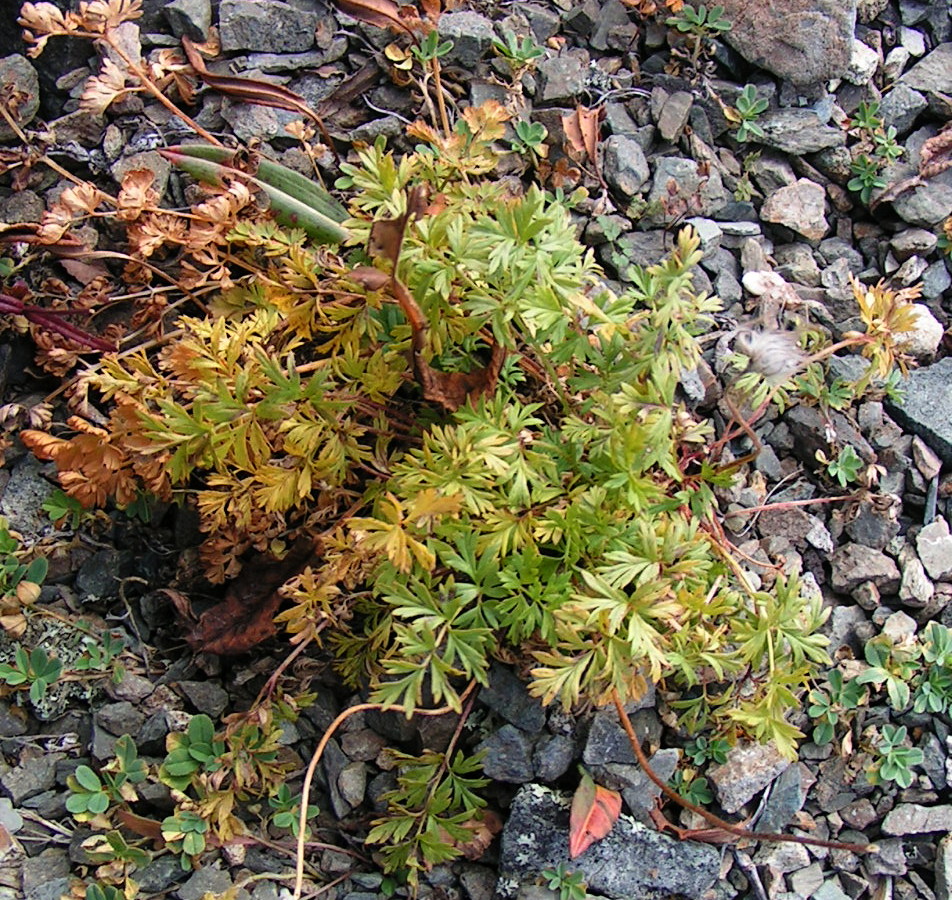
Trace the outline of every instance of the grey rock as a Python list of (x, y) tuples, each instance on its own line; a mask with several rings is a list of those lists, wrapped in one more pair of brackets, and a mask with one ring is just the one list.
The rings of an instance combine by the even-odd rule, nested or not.
[[(627, 775), (626, 784), (621, 787), (621, 792), (626, 805), (635, 818), (646, 823), (652, 809), (661, 793), (660, 789), (652, 782), (641, 768), (632, 766), (626, 768), (631, 770)], [(667, 782), (674, 774), (679, 762), (680, 754), (677, 750), (669, 748), (656, 751), (649, 760), (649, 765), (662, 781)], [(618, 775), (617, 769), (623, 768), (616, 765), (609, 767), (614, 775)]]
[(855, 543), (847, 543), (836, 549), (831, 558), (831, 584), (834, 590), (844, 593), (848, 593), (865, 582), (873, 582), (882, 594), (893, 594), (899, 589), (901, 576), (894, 560), (877, 550)]
[(893, 208), (902, 219), (910, 224), (925, 227), (937, 225), (952, 213), (952, 186), (931, 180), (926, 184), (920, 185), (899, 195), (892, 200)]
[[(624, 235), (616, 242), (619, 249), (630, 263), (645, 266), (654, 265), (663, 259), (670, 248), (670, 244), (666, 242), (666, 236), (664, 230), (651, 230), (643, 232), (635, 232)], [(604, 261), (611, 262), (609, 258), (603, 257)]]
[(925, 96), (905, 82), (901, 81), (885, 94), (880, 105), (880, 112), (885, 127), (895, 127), (899, 135), (905, 134), (912, 128), (918, 116), (928, 108), (928, 102)]
[(232, 879), (229, 873), (220, 868), (220, 864), (216, 862), (211, 865), (206, 865), (194, 872), (182, 886), (176, 892), (180, 900), (199, 900), (208, 893), (218, 896), (232, 887)]
[(32, 190), (22, 190), (0, 200), (0, 221), (10, 224), (29, 222), (39, 222), (45, 209), (44, 200)]
[(583, 761), (588, 765), (601, 765), (611, 763), (634, 765), (637, 761), (626, 732), (620, 723), (615, 710), (603, 709), (595, 713), (583, 753)]
[(732, 748), (725, 763), (709, 769), (708, 776), (716, 791), (719, 803), (726, 812), (732, 813), (737, 811), (783, 772), (791, 764), (774, 745), (748, 744), (739, 743)]
[(76, 590), (82, 596), (103, 599), (117, 596), (121, 577), (120, 572), (121, 556), (118, 550), (107, 548), (98, 551), (83, 563), (76, 575)]
[(140, 702), (153, 693), (156, 685), (149, 679), (124, 669), (121, 679), (118, 684), (108, 684), (106, 690), (110, 697), (116, 700), (124, 700), (134, 702)]
[(540, 61), (537, 66), (537, 76), (540, 81), (535, 101), (539, 104), (556, 105), (560, 103), (574, 103), (575, 99), (585, 88), (586, 70), (578, 56), (566, 55), (547, 58)]
[(295, 72), (299, 70), (318, 67), (328, 61), (325, 53), (315, 50), (298, 53), (254, 53), (244, 56), (235, 57), (231, 62), (234, 67), (243, 70), (256, 70), (264, 74), (274, 74), (286, 72)]
[(523, 784), (533, 779), (533, 745), (531, 739), (523, 732), (511, 725), (505, 725), (478, 746), (485, 753), (481, 764), (486, 775), (495, 780), (508, 783)]
[(484, 16), (468, 10), (456, 10), (441, 14), (438, 24), (440, 38), (454, 42), (453, 47), (446, 56), (446, 62), (472, 70), (490, 50), (495, 36), (492, 21)]
[(901, 78), (901, 83), (918, 91), (947, 94), (952, 92), (952, 43), (944, 43), (937, 46)]
[(479, 700), (508, 722), (527, 733), (538, 734), (545, 727), (545, 711), (538, 699), (530, 696), (524, 683), (516, 677), (511, 668), (494, 662), (490, 668), (488, 685), (480, 693)]
[(352, 807), (341, 794), (338, 778), (343, 770), (350, 762), (341, 750), (337, 741), (332, 739), (327, 743), (322, 764), (329, 788), (331, 803), (334, 813), (342, 819), (352, 811)]
[(576, 749), (575, 743), (568, 735), (560, 734), (544, 735), (537, 744), (534, 750), (532, 763), (535, 779), (544, 782), (552, 782), (559, 778), (567, 772), (573, 761)]
[(663, 140), (670, 142), (674, 142), (678, 140), (688, 120), (693, 102), (693, 95), (685, 91), (676, 91), (667, 97), (660, 111), (657, 121), (658, 130)]
[[(813, 777), (802, 764), (794, 764), (785, 769), (773, 783), (762, 812), (758, 820), (758, 829), (770, 832), (780, 831), (791, 822), (804, 803), (807, 789)], [(808, 773), (810, 780), (804, 785), (804, 772)]]
[[(717, 879), (720, 853), (713, 847), (688, 841), (678, 842), (622, 814), (608, 835), (571, 862), (572, 869), (580, 873), (591, 891), (618, 900), (627, 900), (632, 897), (651, 898), (675, 894), (698, 899)], [(539, 785), (525, 785), (514, 798), (503, 834), (497, 897), (515, 898), (520, 885), (533, 879), (544, 870), (567, 861), (569, 798)]]
[(204, 713), (213, 718), (220, 716), (228, 706), (229, 700), (228, 693), (220, 685), (207, 681), (178, 681), (177, 686), (199, 713)]
[[(945, 333), (944, 327), (936, 318), (926, 304), (916, 303), (911, 306), (912, 318), (912, 327), (910, 331), (901, 333), (897, 342), (903, 351), (921, 362), (931, 360), (936, 353)], [(900, 283), (910, 284), (912, 282), (901, 279), (901, 271), (893, 277)], [(920, 259), (913, 256), (904, 266)], [(910, 281), (918, 281), (917, 275)]]
[[(876, 844), (879, 849), (878, 853), (868, 855), (864, 860), (864, 868), (867, 874), (873, 876), (881, 875), (896, 876), (906, 875), (908, 869), (908, 865), (903, 841), (897, 838), (877, 839)], [(858, 832), (848, 832), (853, 835)]]
[(843, 647), (848, 647), (858, 656), (862, 656), (862, 651), (867, 641), (874, 637), (876, 632), (875, 626), (869, 620), (861, 607), (850, 605), (837, 604), (834, 608), (830, 620), (830, 653), (834, 654)]
[(758, 122), (766, 135), (760, 139), (762, 143), (796, 156), (812, 153), (828, 148), (842, 146), (846, 141), (846, 135), (843, 130), (823, 123), (814, 111), (800, 109), (780, 109), (766, 112)]
[(947, 787), (948, 781), (946, 769), (947, 757), (943, 744), (935, 734), (928, 732), (923, 736), (919, 746), (923, 753), (922, 769), (926, 773), (934, 788), (941, 791)]
[(950, 900), (952, 896), (952, 834), (947, 834), (938, 842), (935, 869), (935, 890), (936, 900)]
[(855, 426), (842, 414), (833, 412), (826, 421), (814, 408), (800, 405), (790, 410), (784, 417), (794, 439), (793, 451), (799, 460), (810, 466), (816, 466), (816, 450), (822, 450), (829, 455), (830, 449), (826, 436), (828, 422), (833, 428), (836, 441), (842, 444), (850, 444), (861, 458), (870, 463), (876, 458), (872, 447)]
[(23, 895), (23, 900), (61, 900), (62, 896), (68, 892), (70, 881), (69, 877), (58, 877), (44, 880), (40, 883), (30, 892)]
[(846, 260), (850, 272), (857, 275), (866, 267), (862, 254), (849, 242), (837, 237), (830, 237), (820, 242), (817, 251), (817, 258), (828, 266), (841, 259)]
[(52, 880), (66, 879), (70, 871), (70, 861), (68, 851), (62, 848), (51, 847), (44, 850), (35, 856), (24, 859), (22, 866), (22, 889), (26, 897), (33, 897), (38, 896), (37, 891), (43, 884)]
[(792, 184), (798, 179), (789, 161), (786, 157), (765, 150), (759, 157), (750, 164), (750, 173), (757, 186), (763, 194), (767, 195), (782, 187)]
[(748, 61), (796, 84), (811, 84), (842, 76), (849, 64), (856, 14), (856, 0), (793, 0), (780, 4), (765, 0), (724, 0), (725, 16), (733, 25), (724, 37), (729, 44)]
[(820, 282), (820, 270), (809, 245), (802, 243), (783, 244), (775, 248), (774, 255), (777, 264), (776, 270), (785, 280), (808, 286), (818, 286)]
[(928, 266), (922, 275), (922, 298), (930, 300), (938, 299), (952, 286), (952, 275), (945, 263), (940, 259)]
[(916, 548), (925, 570), (934, 581), (944, 582), (952, 581), (952, 539), (948, 522), (943, 518), (939, 518), (922, 528), (916, 540)]
[(899, 591), (899, 600), (909, 607), (918, 608), (925, 607), (933, 598), (935, 591), (934, 586), (926, 574), (924, 566), (911, 548), (905, 548), (904, 553), (900, 555), (902, 578)]
[(208, 39), (208, 33), (212, 20), (211, 0), (171, 0), (165, 6), (165, 13), (168, 20), (173, 34), (177, 37), (186, 36), (195, 41), (202, 42)]
[(937, 244), (937, 234), (921, 228), (909, 228), (900, 232), (890, 239), (889, 245), (896, 258), (900, 263), (915, 255), (926, 256), (934, 250)]
[(952, 832), (952, 805), (927, 806), (909, 803), (902, 803), (893, 808), (884, 818), (881, 826), (883, 833), (894, 836), (935, 832)]
[(341, 737), (341, 748), (349, 759), (367, 762), (374, 760), (382, 749), (386, 746), (386, 740), (371, 729), (360, 729), (356, 731), (344, 733)]
[(309, 50), (313, 46), (319, 17), (316, 12), (297, 8), (280, 0), (271, 0), (267, 3), (260, 3), (255, 0), (222, 0), (219, 11), (219, 24), (222, 49), (226, 53), (241, 50), (278, 53), (299, 52)]
[(805, 846), (798, 844), (772, 844), (766, 843), (756, 853), (753, 860), (756, 865), (766, 867), (772, 871), (783, 873), (793, 872), (804, 868), (810, 864), (810, 856)]
[(844, 892), (840, 880), (835, 876), (824, 881), (822, 885), (811, 894), (811, 900), (851, 900), (851, 896)]
[[(40, 102), (40, 89), (37, 71), (25, 57), (19, 54), (13, 54), (0, 59), (0, 90), (5, 98), (12, 98), (16, 94), (18, 102), (11, 111), (13, 119), (21, 129), (32, 121), (39, 110)], [(19, 137), (4, 119), (0, 123), (0, 141), (9, 141)]]
[(11, 529), (26, 535), (38, 535), (50, 528), (49, 516), (42, 509), (43, 504), (54, 490), (54, 485), (44, 475), (52, 474), (48, 463), (41, 462), (32, 455), (27, 455), (14, 465), (0, 500), (0, 514), (6, 516)]
[(459, 880), (468, 900), (493, 900), (496, 880), (496, 873), (490, 867), (471, 863), (464, 863), (459, 874)]
[(341, 797), (350, 807), (355, 808), (362, 803), (365, 795), (367, 782), (367, 768), (365, 763), (358, 761), (348, 763), (343, 767), (337, 778), (337, 787)]
[(649, 164), (641, 147), (632, 137), (619, 134), (613, 134), (604, 141), (603, 171), (607, 182), (623, 197), (631, 199), (650, 178)]
[(952, 358), (945, 358), (930, 366), (914, 370), (899, 384), (904, 396), (898, 401), (886, 399), (886, 411), (907, 431), (920, 437), (947, 464), (952, 464), (952, 420), (947, 413), (952, 407)]
[(849, 62), (842, 76), (845, 81), (855, 85), (865, 85), (871, 80), (880, 64), (881, 58), (879, 53), (859, 39), (854, 38), (851, 43)]
[(106, 704), (95, 711), (94, 718), (95, 724), (111, 734), (117, 736), (126, 734), (135, 735), (143, 725), (146, 719), (145, 713), (128, 701), (120, 701), (114, 703)]
[(882, 551), (898, 532), (900, 527), (891, 508), (877, 505), (863, 500), (853, 508), (846, 526), (846, 533), (856, 543)]
[(0, 824), (11, 834), (15, 834), (21, 830), (24, 821), (22, 815), (14, 808), (11, 800), (6, 797), (0, 797)]
[(0, 701), (0, 737), (12, 737), (25, 734), (27, 730), (27, 726), (25, 716), (21, 713), (17, 714), (7, 701)]
[[(697, 161), (679, 157), (664, 157), (657, 160), (651, 189), (648, 198), (648, 207), (653, 210), (643, 218), (646, 224), (669, 224), (685, 213), (705, 217), (717, 218), (717, 214), (727, 202), (728, 195), (724, 188), (718, 169), (712, 167), (708, 176), (701, 175)], [(655, 207), (660, 207), (660, 211), (654, 212)]]
[(55, 787), (57, 762), (65, 757), (57, 753), (23, 760), (19, 765), (0, 776), (0, 783), (16, 807), (25, 800)]
[(824, 878), (822, 866), (818, 861), (808, 866), (792, 873), (789, 880), (791, 889), (798, 897), (814, 897), (814, 892), (822, 886)]
[(899, 38), (901, 46), (908, 50), (912, 57), (920, 57), (924, 55), (926, 51), (926, 47), (925, 38), (922, 31), (910, 28), (904, 25), (899, 28)]
[(766, 198), (761, 211), (761, 217), (765, 221), (786, 226), (810, 240), (820, 240), (830, 229), (825, 217), (825, 191), (821, 186), (805, 178), (801, 178), (793, 184), (779, 189)]

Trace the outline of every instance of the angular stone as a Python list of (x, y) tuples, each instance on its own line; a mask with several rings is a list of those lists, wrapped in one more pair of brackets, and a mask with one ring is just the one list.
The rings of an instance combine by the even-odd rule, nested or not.
[(493, 22), (484, 16), (469, 10), (455, 10), (441, 15), (438, 24), (440, 38), (453, 41), (453, 47), (446, 56), (446, 62), (458, 65), (469, 70), (473, 69), (490, 50), (494, 39)]
[[(653, 211), (644, 217), (644, 222), (652, 224), (669, 224), (685, 213), (692, 215), (716, 218), (719, 211), (729, 200), (717, 168), (712, 167), (708, 175), (701, 175), (696, 160), (677, 157), (664, 157), (657, 160), (652, 186), (648, 199), (648, 207)], [(659, 206), (661, 211), (654, 211)]]
[(824, 216), (825, 210), (825, 191), (821, 186), (805, 178), (800, 178), (795, 184), (778, 189), (765, 200), (761, 212), (763, 220), (788, 227), (810, 240), (819, 241), (829, 231), (829, 226)]
[(922, 528), (917, 538), (916, 547), (923, 565), (931, 578), (935, 581), (952, 581), (952, 539), (948, 522), (943, 518), (939, 518)]
[(943, 831), (947, 832), (952, 831), (952, 805), (927, 806), (916, 804), (903, 803), (898, 805), (889, 812), (884, 819), (881, 826), (883, 832), (888, 835), (899, 836)]
[(212, 19), (211, 0), (171, 0), (165, 6), (165, 13), (168, 20), (173, 34), (177, 37), (186, 36), (195, 41), (204, 42), (207, 38)]
[(938, 843), (935, 870), (935, 892), (936, 900), (950, 900), (952, 896), (952, 834), (947, 834)]
[(539, 104), (553, 105), (564, 102), (574, 103), (577, 96), (585, 89), (585, 69), (580, 59), (572, 54), (543, 59), (538, 63), (536, 72), (539, 82), (536, 100)]
[(626, 135), (612, 135), (604, 141), (604, 156), (603, 169), (607, 182), (625, 199), (633, 197), (650, 177), (650, 169), (643, 150), (636, 140)]
[(726, 17), (732, 24), (724, 39), (748, 61), (796, 84), (811, 84), (842, 76), (849, 63), (856, 19), (856, 0), (787, 0), (782, 4), (767, 0), (722, 0)]
[(716, 789), (719, 804), (727, 812), (734, 813), (769, 784), (791, 764), (773, 744), (738, 744), (731, 750), (725, 763), (711, 768), (707, 774)]
[(898, 401), (887, 399), (885, 403), (887, 411), (903, 429), (918, 436), (947, 464), (952, 464), (952, 418), (948, 415), (952, 406), (952, 357), (947, 357), (930, 366), (914, 370), (899, 384), (902, 395)]
[(676, 91), (669, 96), (664, 103), (657, 121), (659, 133), (665, 141), (674, 142), (679, 138), (688, 120), (693, 102), (693, 95), (684, 91)]
[(316, 12), (305, 10), (277, 0), (261, 3), (256, 0), (222, 0), (219, 12), (219, 21), (222, 50), (226, 52), (241, 50), (280, 53), (307, 51), (313, 46), (319, 17)]
[(479, 700), (507, 721), (521, 730), (531, 734), (539, 734), (545, 725), (545, 712), (540, 701), (530, 696), (524, 683), (516, 677), (511, 668), (495, 662), (490, 667), (488, 686), (481, 690)]
[(952, 42), (940, 44), (936, 47), (900, 79), (902, 83), (915, 90), (933, 93), (952, 94)]
[(904, 82), (900, 81), (889, 91), (885, 95), (880, 105), (880, 112), (885, 127), (895, 127), (899, 135), (905, 134), (912, 128), (918, 116), (927, 109), (928, 103), (924, 95)]
[(481, 764), (486, 775), (495, 780), (508, 783), (523, 784), (533, 779), (533, 745), (529, 737), (518, 729), (511, 725), (505, 725), (478, 746), (485, 753)]
[(846, 142), (846, 133), (841, 129), (825, 124), (814, 111), (801, 109), (778, 109), (764, 114), (758, 121), (764, 132), (764, 137), (760, 139), (762, 143), (796, 156), (812, 153), (828, 148), (843, 146)]
[(876, 550), (856, 543), (847, 543), (836, 550), (831, 559), (831, 584), (834, 590), (843, 593), (848, 593), (866, 581), (873, 582), (882, 594), (893, 594), (898, 590), (901, 578), (900, 572), (896, 564), (891, 558)]
[[(571, 869), (581, 874), (590, 891), (616, 900), (681, 895), (690, 898), (700, 898), (718, 878), (719, 852), (714, 846), (688, 841), (680, 842), (642, 825), (626, 815), (621, 815), (607, 837), (594, 844), (571, 863)], [(536, 784), (523, 786), (513, 800), (503, 834), (496, 896), (505, 900), (516, 897), (521, 885), (530, 882), (545, 870), (567, 861), (567, 851), (570, 797)]]
[(880, 55), (874, 50), (858, 39), (852, 41), (849, 63), (846, 70), (842, 76), (844, 80), (856, 85), (865, 85), (871, 80), (879, 65)]

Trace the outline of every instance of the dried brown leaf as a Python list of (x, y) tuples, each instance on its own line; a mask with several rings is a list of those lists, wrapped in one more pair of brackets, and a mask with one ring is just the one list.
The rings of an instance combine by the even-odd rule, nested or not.
[[(335, 8), (361, 22), (380, 28), (406, 32), (412, 34), (412, 27), (403, 13), (400, 6), (392, 0), (333, 0)], [(420, 22), (417, 15), (416, 21)]]
[(119, 220), (129, 222), (139, 218), (142, 213), (155, 206), (159, 199), (158, 194), (152, 187), (155, 177), (154, 173), (147, 169), (135, 169), (127, 172), (123, 178), (120, 191), (118, 195), (116, 216)]
[(59, 198), (59, 203), (73, 214), (86, 213), (93, 213), (104, 199), (104, 195), (92, 184), (88, 182), (70, 185), (62, 192)]
[(126, 74), (110, 59), (105, 57), (99, 74), (88, 79), (80, 99), (80, 109), (94, 116), (102, 116), (110, 105), (132, 89), (126, 87)]
[(952, 167), (952, 124), (947, 124), (938, 134), (926, 140), (921, 148), (919, 164), (919, 177), (924, 178), (929, 178)]

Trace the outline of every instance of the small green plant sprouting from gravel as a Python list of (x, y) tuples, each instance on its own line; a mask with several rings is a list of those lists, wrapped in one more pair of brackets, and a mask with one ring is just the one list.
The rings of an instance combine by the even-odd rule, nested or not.
[(909, 788), (914, 778), (913, 767), (922, 764), (924, 757), (921, 749), (907, 746), (907, 726), (897, 726), (886, 724), (881, 727), (879, 739), (874, 746), (876, 757), (867, 774), (871, 783), (878, 784), (887, 781), (895, 782), (900, 788)]
[(808, 698), (809, 702), (808, 713), (816, 723), (812, 732), (812, 740), (818, 745), (824, 745), (833, 741), (836, 727), (847, 719), (847, 714), (858, 708), (866, 697), (866, 687), (854, 679), (845, 681), (842, 672), (838, 669), (832, 669), (827, 675), (827, 690), (816, 688), (810, 691)]
[[(686, 4), (675, 14), (666, 19), (666, 24), (686, 37), (687, 49), (687, 57), (691, 69), (696, 71), (701, 58), (710, 53), (710, 42), (715, 38), (730, 30), (732, 26), (730, 21), (724, 15), (724, 6), (716, 5), (709, 8), (703, 3), (696, 7)], [(684, 56), (683, 51), (679, 55)]]
[(869, 204), (873, 191), (885, 189), (887, 182), (880, 173), (883, 168), (900, 157), (904, 151), (896, 140), (897, 131), (893, 126), (885, 127), (878, 102), (864, 102), (860, 103), (849, 124), (852, 134), (858, 138), (858, 142), (852, 149), (853, 158), (849, 168), (853, 176), (847, 183), (848, 189), (859, 193), (862, 203)]
[(165, 783), (177, 790), (183, 791), (191, 782), (192, 776), (201, 771), (212, 773), (220, 768), (220, 758), (225, 752), (225, 742), (216, 739), (213, 721), (204, 713), (193, 716), (184, 732), (171, 734), (169, 738), (168, 753), (160, 769), (160, 776)]
[(519, 120), (514, 127), (515, 135), (511, 142), (513, 150), (525, 155), (535, 164), (541, 159), (547, 158), (548, 148), (544, 143), (548, 135), (547, 129), (542, 123)]
[(103, 823), (109, 820), (104, 816), (112, 804), (133, 802), (137, 797), (135, 786), (145, 781), (148, 775), (148, 769), (145, 763), (138, 758), (136, 745), (128, 735), (123, 735), (116, 741), (115, 756), (98, 774), (87, 765), (81, 765), (66, 779), (71, 792), (66, 802), (66, 808), (77, 821)]
[(728, 109), (728, 118), (737, 128), (735, 136), (739, 142), (747, 142), (752, 137), (761, 138), (765, 137), (765, 133), (757, 120), (767, 109), (769, 104), (767, 100), (758, 96), (757, 88), (751, 84), (747, 84), (743, 89), (737, 99), (735, 109)]
[(887, 185), (886, 181), (879, 173), (881, 167), (879, 161), (871, 158), (865, 154), (860, 154), (850, 164), (850, 171), (854, 174), (847, 184), (848, 189), (859, 193), (862, 202), (868, 204), (874, 190), (884, 189)]
[[(268, 799), (268, 804), (273, 811), (271, 815), (271, 823), (278, 828), (289, 830), (295, 838), (299, 836), (300, 824), (300, 797), (291, 794), (287, 784), (283, 784)], [(311, 818), (317, 815), (319, 811), (318, 807), (314, 805), (309, 805), (307, 811), (307, 817)]]
[(569, 870), (564, 862), (560, 862), (556, 867), (547, 869), (542, 872), (542, 876), (546, 879), (548, 888), (553, 891), (558, 891), (560, 900), (585, 900), (587, 886), (582, 873)]
[(21, 645), (17, 645), (13, 664), (5, 663), (0, 664), (0, 679), (12, 687), (28, 686), (30, 701), (35, 704), (41, 702), (50, 686), (58, 680), (63, 671), (62, 664), (57, 658), (48, 656), (44, 650), (38, 647), (30, 651)]
[(182, 869), (189, 872), (193, 867), (193, 860), (200, 856), (206, 849), (208, 833), (210, 829), (209, 822), (197, 812), (187, 809), (180, 809), (177, 813), (162, 820), (162, 836), (172, 851), (179, 855)]
[(519, 74), (533, 67), (538, 59), (544, 55), (544, 49), (536, 44), (528, 37), (518, 37), (513, 31), (506, 31), (504, 40), (496, 39), (493, 43), (493, 47), (497, 54), (507, 62), (515, 78)]
[(855, 679), (861, 684), (872, 684), (878, 689), (885, 689), (891, 706), (898, 711), (904, 711), (909, 705), (911, 693), (910, 685), (919, 671), (918, 660), (921, 648), (914, 642), (906, 642), (902, 644), (894, 644), (887, 635), (880, 635), (866, 643), (864, 650), (865, 659), (869, 667)]
[(726, 740), (719, 738), (710, 738), (700, 735), (687, 743), (684, 748), (684, 753), (694, 764), (699, 766), (709, 762), (717, 764), (722, 764), (726, 762), (728, 752), (731, 746)]
[(703, 806), (712, 802), (714, 797), (707, 778), (699, 775), (693, 768), (676, 770), (669, 783), (671, 787), (676, 791), (687, 801), (697, 806)]
[(834, 459), (829, 459), (822, 450), (816, 450), (816, 459), (825, 466), (827, 474), (834, 479), (844, 488), (849, 484), (858, 481), (866, 465), (853, 446), (848, 444), (842, 447)]

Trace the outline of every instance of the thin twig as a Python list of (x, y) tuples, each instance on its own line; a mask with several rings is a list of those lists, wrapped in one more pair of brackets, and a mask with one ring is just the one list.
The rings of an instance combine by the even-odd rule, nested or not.
[(621, 723), (627, 735), (638, 762), (649, 779), (661, 790), (663, 794), (679, 806), (696, 814), (712, 825), (738, 838), (766, 842), (795, 843), (861, 853), (878, 852), (879, 848), (874, 844), (857, 844), (825, 840), (794, 835), (752, 831), (729, 822), (717, 816), (705, 809), (686, 800), (657, 775), (651, 767), (643, 750), (616, 688), (612, 689), (612, 699)]

